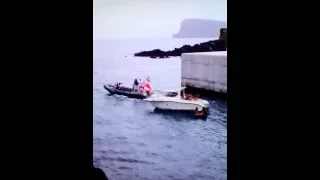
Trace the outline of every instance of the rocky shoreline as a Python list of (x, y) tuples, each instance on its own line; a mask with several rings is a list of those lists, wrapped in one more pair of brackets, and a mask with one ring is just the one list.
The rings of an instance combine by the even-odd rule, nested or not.
[(104, 172), (99, 168), (97, 168), (93, 166), (93, 180), (108, 180), (108, 179)]
[(193, 45), (195, 46), (185, 45), (179, 48), (175, 48), (174, 50), (168, 51), (163, 51), (159, 49), (155, 49), (150, 51), (145, 51), (139, 52), (134, 54), (134, 56), (142, 57), (159, 58), (168, 58), (172, 56), (181, 56), (182, 53), (187, 53), (202, 52), (221, 51), (226, 51), (227, 47), (227, 29), (224, 28), (220, 29), (220, 36), (218, 40), (216, 40), (205, 42), (198, 44)]

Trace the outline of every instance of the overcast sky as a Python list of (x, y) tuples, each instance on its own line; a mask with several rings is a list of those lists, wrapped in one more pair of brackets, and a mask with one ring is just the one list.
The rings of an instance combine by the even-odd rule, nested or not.
[(93, 39), (111, 39), (146, 38), (170, 38), (179, 30), (181, 21), (188, 18), (198, 18), (220, 20), (227, 21), (227, 0), (93, 0)]

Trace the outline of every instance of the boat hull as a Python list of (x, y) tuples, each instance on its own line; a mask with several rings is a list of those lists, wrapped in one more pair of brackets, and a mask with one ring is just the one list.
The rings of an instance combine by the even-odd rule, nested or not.
[(126, 96), (130, 98), (143, 99), (148, 98), (146, 97), (150, 97), (145, 93), (137, 92), (129, 91), (125, 91), (116, 89), (109, 85), (104, 85), (104, 87), (110, 94), (114, 94)]
[(177, 102), (163, 101), (149, 101), (156, 109), (165, 110), (171, 110), (188, 111), (193, 111), (197, 108), (199, 111), (203, 109), (204, 108), (207, 110), (208, 110), (208, 107), (204, 107), (205, 106), (198, 104)]

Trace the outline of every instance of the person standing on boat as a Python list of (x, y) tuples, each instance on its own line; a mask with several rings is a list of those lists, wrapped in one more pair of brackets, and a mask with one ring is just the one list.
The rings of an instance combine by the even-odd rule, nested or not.
[(138, 83), (137, 79), (135, 79), (133, 85), (133, 91), (137, 91), (138, 89)]
[(144, 84), (144, 89), (148, 90), (149, 91), (153, 90), (152, 89), (150, 83), (150, 82), (148, 79)]
[(150, 79), (149, 76), (144, 84), (144, 89), (149, 96), (152, 89), (151, 85), (150, 84)]
[(138, 91), (141, 92), (143, 91), (143, 84), (141, 80), (142, 79), (139, 79), (138, 86)]
[(141, 91), (141, 92), (145, 90), (145, 86), (146, 82), (150, 82), (150, 80), (149, 75), (144, 82), (139, 85), (139, 91)]
[(186, 98), (183, 90), (181, 90), (180, 93), (181, 99), (184, 100)]

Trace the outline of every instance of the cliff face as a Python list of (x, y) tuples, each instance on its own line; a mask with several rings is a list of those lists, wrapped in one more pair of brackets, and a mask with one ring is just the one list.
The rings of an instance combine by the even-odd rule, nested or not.
[(184, 20), (183, 20), (180, 27), (180, 31), (176, 34), (173, 35), (173, 38), (208, 38), (219, 37), (221, 27), (222, 28), (227, 28), (227, 22), (215, 20), (205, 19), (186, 19)]

